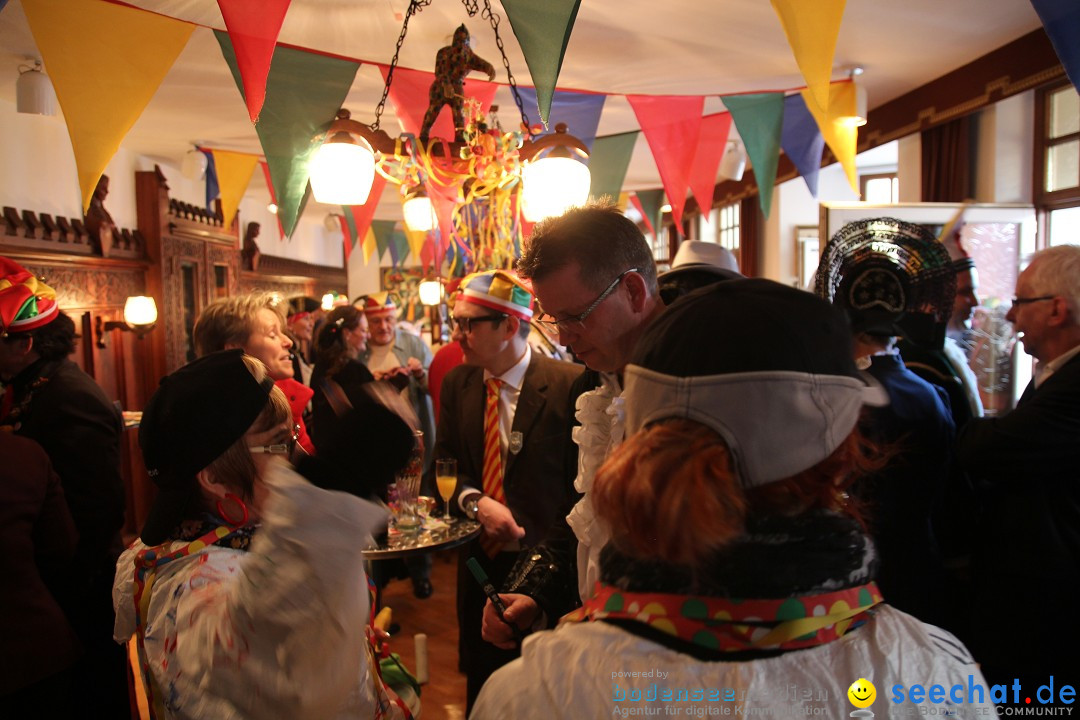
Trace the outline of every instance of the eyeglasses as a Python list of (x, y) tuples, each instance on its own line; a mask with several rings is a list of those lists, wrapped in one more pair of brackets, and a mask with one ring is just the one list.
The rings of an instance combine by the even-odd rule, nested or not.
[(1051, 300), (1058, 296), (1052, 296), (1026, 297), (1013, 297), (1011, 301), (1013, 306), (1019, 306), (1040, 301)]
[(288, 455), (291, 456), (297, 444), (299, 438), (300, 424), (294, 424), (291, 437), (287, 440), (283, 442), (259, 446), (249, 446), (249, 451), (253, 453), (262, 453)]
[(641, 271), (637, 268), (631, 268), (624, 271), (610, 283), (608, 287), (587, 307), (585, 311), (577, 315), (557, 320), (551, 319), (537, 319), (536, 322), (544, 329), (553, 335), (563, 332), (579, 332), (583, 329), (585, 321), (589, 316), (616, 288), (620, 282), (628, 273)]
[(459, 329), (465, 334), (469, 334), (473, 331), (475, 323), (489, 322), (496, 324), (509, 317), (503, 313), (496, 315), (487, 315), (475, 317), (456, 317), (452, 315), (449, 318), (449, 322), (452, 329)]

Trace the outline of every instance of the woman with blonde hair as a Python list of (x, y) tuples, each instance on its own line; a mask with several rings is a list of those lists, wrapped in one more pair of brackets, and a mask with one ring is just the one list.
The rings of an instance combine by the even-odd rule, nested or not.
[[(363, 539), (385, 525), (385, 511), (356, 497), (315, 487), (284, 461), (297, 443), (289, 403), (262, 363), (237, 349), (204, 356), (165, 378), (144, 411), (139, 437), (148, 472), (160, 489), (139, 538), (118, 560), (113, 593), (117, 617), (114, 636), (119, 643), (136, 638), (143, 680), (156, 718), (373, 718), (405, 716), (404, 708), (379, 680), (368, 640), (369, 596), (362, 554)], [(365, 409), (370, 431), (350, 441), (395, 455), (399, 467), (404, 463), (411, 438), (409, 427), (389, 410)], [(301, 465), (321, 461), (300, 454)]]
[[(879, 709), (895, 696), (895, 686), (985, 683), (964, 647), (950, 635), (887, 606), (874, 583), (876, 552), (844, 490), (855, 478), (881, 464), (855, 430), (863, 405), (882, 403), (885, 394), (856, 370), (851, 352), (852, 337), (843, 313), (811, 294), (755, 278), (715, 284), (679, 299), (645, 332), (625, 373), (626, 440), (600, 468), (592, 491), (598, 519), (610, 528), (612, 539), (601, 554), (601, 578), (592, 596), (553, 631), (533, 634), (523, 642), (521, 658), (494, 673), (482, 691), (471, 717), (599, 717), (632, 710), (655, 715), (678, 705), (680, 715), (729, 714), (819, 714), (833, 718), (848, 709), (845, 691), (858, 679), (879, 683)], [(705, 317), (715, 332), (701, 334)]]

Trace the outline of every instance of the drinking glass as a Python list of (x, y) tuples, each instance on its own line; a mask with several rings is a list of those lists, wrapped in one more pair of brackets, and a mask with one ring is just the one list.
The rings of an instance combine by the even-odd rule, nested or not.
[(436, 475), (437, 487), (440, 495), (444, 501), (444, 514), (443, 518), (447, 523), (452, 522), (450, 511), (450, 501), (454, 493), (457, 482), (457, 477), (456, 460), (451, 458), (436, 460)]

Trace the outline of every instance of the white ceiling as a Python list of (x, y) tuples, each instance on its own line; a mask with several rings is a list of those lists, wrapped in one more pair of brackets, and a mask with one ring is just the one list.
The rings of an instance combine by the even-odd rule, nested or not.
[[(766, 0), (582, 0), (559, 80), (560, 88), (617, 93), (719, 95), (739, 92), (795, 89), (804, 85), (775, 13)], [(1028, 0), (848, 0), (834, 60), (834, 79), (844, 78), (851, 66), (862, 66), (871, 108), (886, 103), (1041, 26)], [(130, 4), (200, 25), (123, 145), (133, 151), (176, 164), (193, 141), (213, 147), (258, 153), (261, 149), (244, 104), (209, 28), (225, 29), (216, 0), (126, 0)], [(279, 42), (376, 63), (390, 63), (408, 0), (292, 0)], [(479, 15), (470, 19), (459, 0), (438, 0), (413, 18), (399, 58), (401, 66), (431, 71), (436, 53), (459, 23), (466, 22), (475, 40), (474, 50), (499, 68), (498, 80), (506, 82), (492, 31)], [(17, 66), (28, 56), (39, 56), (19, 0), (11, 0), (0, 14), (0, 97), (13, 103)], [(371, 123), (383, 82), (376, 65), (362, 65), (346, 101), (356, 120)], [(661, 185), (644, 137), (639, 139), (625, 185), (628, 190)], [(600, 136), (639, 128), (632, 111), (623, 97), (608, 97), (599, 127)], [(531, 85), (527, 67), (502, 8), (497, 0), (493, 8), (504, 17), (499, 29), (517, 82)], [(517, 117), (509, 91), (502, 87), (496, 97), (504, 127), (516, 127)], [(396, 217), (400, 212), (395, 199), (380, 206), (380, 217)], [(381, 125), (393, 134), (398, 126), (389, 103)], [(723, 109), (718, 98), (706, 100), (706, 113)], [(263, 184), (257, 172), (251, 190)], [(538, 114), (533, 107), (529, 117), (536, 123)]]

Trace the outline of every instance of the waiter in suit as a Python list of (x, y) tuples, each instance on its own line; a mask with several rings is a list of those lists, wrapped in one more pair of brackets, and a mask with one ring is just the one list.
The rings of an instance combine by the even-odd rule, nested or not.
[(975, 545), (975, 578), (986, 585), (976, 588), (973, 611), (974, 629), (971, 648), (991, 684), (1019, 678), (1024, 689), (1033, 691), (1053, 675), (1056, 683), (1076, 684), (1080, 679), (1080, 623), (1076, 619), (1076, 595), (1080, 590), (1080, 245), (1064, 245), (1037, 252), (1018, 279), (1012, 306), (1006, 317), (1013, 324), (1028, 353), (1038, 360), (1035, 376), (1012, 411), (1001, 417), (972, 419), (959, 435), (958, 458), (972, 473), (983, 506), (982, 533)]
[(443, 381), (435, 458), (457, 458), (459, 479), (454, 504), (461, 513), (480, 522), (484, 528), (478, 539), (463, 548), (458, 567), (459, 662), (467, 677), (467, 713), (489, 674), (518, 655), (518, 650), (501, 650), (481, 640), (481, 621), (486, 597), (465, 566), (465, 560), (475, 556), (497, 588), (510, 572), (520, 549), (540, 541), (554, 525), (561, 524), (578, 497), (572, 485), (577, 463), (569, 433), (573, 420), (569, 389), (582, 370), (582, 366), (553, 360), (531, 351), (527, 340), (534, 296), (513, 274), (497, 270), (473, 274), (464, 280), (451, 317), (454, 338), (463, 348), (465, 364), (451, 370)]

